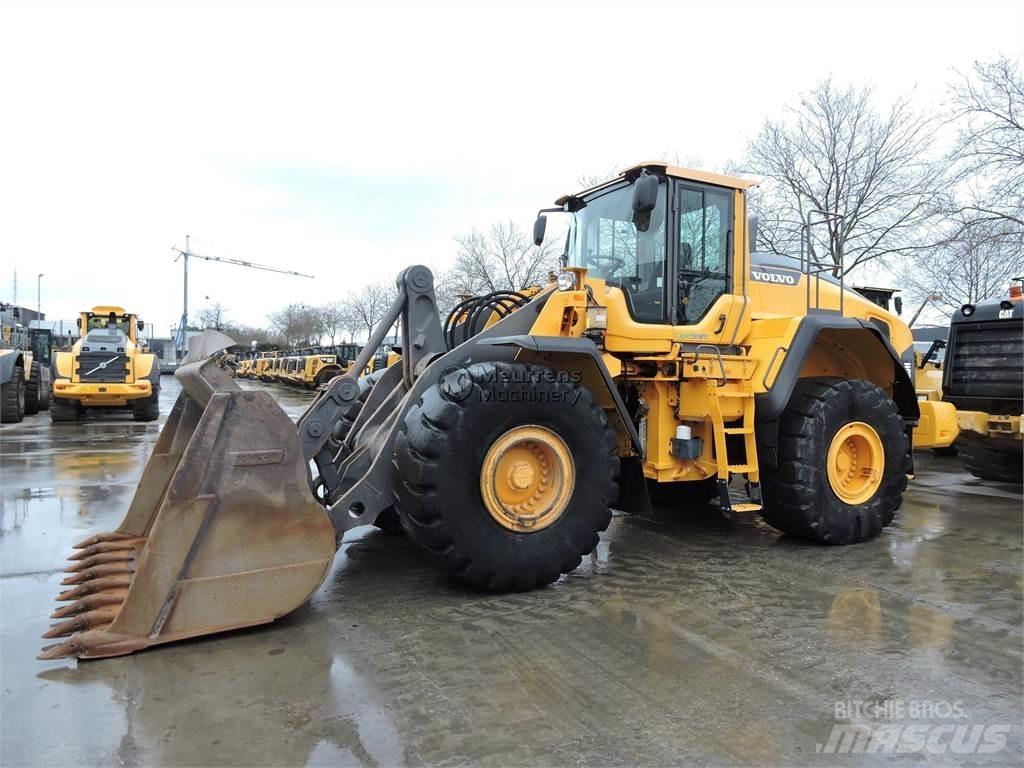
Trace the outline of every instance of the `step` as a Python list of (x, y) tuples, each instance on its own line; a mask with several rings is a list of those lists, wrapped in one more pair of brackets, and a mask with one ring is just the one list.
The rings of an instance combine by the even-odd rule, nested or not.
[(730, 473), (739, 474), (744, 474), (756, 471), (757, 467), (750, 464), (743, 464), (741, 465), (728, 465), (727, 469)]
[(732, 502), (730, 508), (733, 513), (754, 513), (759, 512), (762, 508), (763, 505), (747, 501), (748, 502)]
[(747, 435), (754, 434), (754, 428), (740, 427), (739, 428), (733, 427), (728, 428), (723, 429), (724, 434), (729, 435)]

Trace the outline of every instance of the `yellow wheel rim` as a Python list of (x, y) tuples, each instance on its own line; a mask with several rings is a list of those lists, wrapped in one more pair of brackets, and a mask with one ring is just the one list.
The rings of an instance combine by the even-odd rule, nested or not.
[(480, 475), (480, 485), (483, 501), (490, 515), (502, 526), (515, 532), (526, 533), (538, 531), (554, 523), (567, 508), (574, 489), (575, 469), (570, 451), (562, 438), (548, 428), (532, 425), (525, 425), (508, 430), (494, 441), (484, 457)]
[(878, 434), (874, 428), (863, 422), (852, 422), (843, 426), (833, 437), (828, 451), (827, 462), (828, 480), (833, 491), (840, 500), (851, 505), (859, 505), (872, 498), (881, 485), (885, 463), (884, 449)]

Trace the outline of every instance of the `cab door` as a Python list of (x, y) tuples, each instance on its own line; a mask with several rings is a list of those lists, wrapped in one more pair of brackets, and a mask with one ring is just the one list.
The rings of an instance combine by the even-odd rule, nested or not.
[(675, 341), (723, 345), (734, 341), (744, 301), (732, 291), (735, 242), (737, 192), (732, 189), (677, 180), (675, 184), (669, 237), (674, 244), (672, 272), (676, 284), (670, 308)]

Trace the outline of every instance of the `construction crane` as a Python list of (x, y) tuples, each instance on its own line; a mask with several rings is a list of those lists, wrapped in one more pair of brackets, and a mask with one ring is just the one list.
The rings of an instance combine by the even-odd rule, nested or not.
[(184, 356), (186, 349), (186, 332), (188, 321), (188, 277), (189, 259), (193, 257), (213, 262), (217, 262), (266, 271), (313, 279), (313, 275), (298, 272), (260, 264), (244, 260), (206, 255), (190, 251), (190, 236), (186, 235), (185, 241), (186, 245), (184, 250), (175, 246), (171, 249), (179, 255), (174, 260), (183, 259), (184, 276), (183, 285), (183, 311), (176, 334), (175, 343), (179, 359)]

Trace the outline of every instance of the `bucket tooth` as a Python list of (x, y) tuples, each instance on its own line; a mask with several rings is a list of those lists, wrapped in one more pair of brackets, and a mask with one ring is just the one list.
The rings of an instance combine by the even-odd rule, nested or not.
[(77, 585), (101, 577), (124, 575), (128, 575), (133, 574), (135, 569), (133, 564), (128, 561), (104, 564), (94, 566), (85, 570), (75, 573), (61, 581), (61, 585)]
[(145, 538), (139, 537), (134, 537), (115, 541), (99, 542), (82, 549), (75, 551), (68, 559), (72, 561), (80, 561), (96, 555), (124, 550), (131, 550), (139, 548), (145, 544)]
[(114, 552), (108, 552), (94, 555), (83, 560), (77, 561), (64, 570), (65, 573), (77, 573), (91, 568), (95, 566), (112, 563), (130, 561), (136, 559), (136, 553), (131, 549)]
[(118, 607), (104, 607), (83, 613), (79, 615), (53, 625), (47, 632), (42, 635), (42, 639), (50, 639), (68, 636), (74, 633), (96, 628), (106, 627), (113, 621), (119, 609)]
[(96, 544), (110, 542), (119, 542), (137, 537), (130, 534), (125, 534), (114, 532), (107, 532), (93, 535), (73, 545), (73, 549), (82, 549), (90, 547)]
[(56, 599), (61, 602), (77, 600), (86, 596), (102, 592), (109, 589), (130, 586), (131, 580), (130, 575), (119, 575), (99, 578), (77, 586), (73, 589), (61, 592)]
[(144, 638), (114, 633), (105, 630), (90, 630), (74, 634), (67, 640), (62, 643), (45, 646), (36, 658), (40, 660), (53, 660), (76, 656), (82, 658), (101, 658), (128, 654), (146, 647), (150, 643)]
[(59, 608), (49, 616), (53, 619), (63, 619), (98, 608), (105, 606), (119, 606), (124, 600), (127, 593), (127, 588), (118, 588), (102, 591), (82, 598), (69, 605)]

